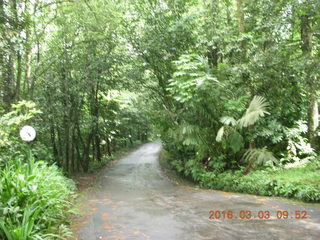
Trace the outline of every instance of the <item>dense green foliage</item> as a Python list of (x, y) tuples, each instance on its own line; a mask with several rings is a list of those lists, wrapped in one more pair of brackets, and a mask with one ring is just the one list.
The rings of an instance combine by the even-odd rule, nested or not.
[(50, 156), (46, 156), (47, 160), (54, 162), (66, 172), (88, 171), (90, 162), (101, 161), (104, 153), (111, 155), (113, 151), (126, 146), (136, 140), (145, 141), (150, 134), (148, 119), (143, 111), (137, 111), (143, 106), (138, 94), (131, 92), (130, 85), (126, 78), (126, 68), (122, 68), (128, 57), (123, 41), (120, 35), (123, 30), (119, 24), (123, 20), (122, 5), (118, 5), (114, 2), (98, 1), (80, 1), (76, 2), (62, 1), (17, 1), (0, 1), (1, 23), (1, 45), (2, 51), (0, 56), (2, 69), (0, 94), (3, 100), (0, 105), (7, 113), (11, 108), (11, 104), (23, 99), (28, 99), (37, 103), (38, 107), (43, 112), (32, 123), (38, 132), (37, 144), (41, 143), (51, 151)]
[(1, 138), (0, 145), (1, 153), (0, 164), (0, 238), (12, 240), (23, 239), (27, 240), (40, 239), (54, 239), (58, 236), (67, 237), (70, 233), (64, 224), (66, 217), (67, 210), (71, 205), (72, 198), (74, 195), (74, 184), (64, 176), (60, 169), (54, 165), (48, 165), (48, 161), (35, 161), (34, 154), (39, 156), (49, 152), (42, 146), (41, 152), (37, 147), (32, 153), (30, 146), (28, 146), (19, 139), (16, 133), (20, 125), (24, 124), (28, 121), (32, 121), (36, 114), (40, 114), (40, 111), (36, 110), (34, 103), (24, 101), (12, 106), (14, 110), (6, 114), (0, 118), (0, 134)]
[(46, 162), (39, 161), (33, 164), (31, 173), (26, 164), (22, 163), (22, 159), (13, 159), (14, 163), (2, 170), (0, 176), (0, 192), (1, 196), (0, 201), (0, 235), (1, 239), (6, 238), (10, 240), (24, 239), (28, 240), (41, 239), (54, 239), (58, 236), (67, 237), (71, 233), (63, 223), (66, 219), (66, 211), (71, 205), (71, 195), (74, 190), (71, 183), (65, 178), (60, 170), (55, 166), (48, 166)]
[[(187, 167), (183, 168), (176, 165), (177, 163), (174, 161), (171, 167), (178, 170), (181, 174), (198, 183), (202, 187), (207, 188), (211, 188), (225, 191), (255, 194), (265, 196), (273, 196), (294, 198), (308, 202), (320, 202), (320, 176), (318, 172), (320, 168), (320, 163), (319, 159), (306, 165), (288, 169), (276, 168), (263, 168), (253, 171), (248, 174), (244, 175), (241, 170), (231, 171), (233, 170), (227, 170), (222, 172), (216, 171), (207, 171), (198, 163), (190, 160), (186, 163)], [(173, 158), (170, 154), (162, 157), (166, 159), (171, 159)], [(221, 167), (215, 165), (216, 168)]]
[[(223, 174), (243, 174), (243, 185), (250, 185), (249, 177), (255, 169), (261, 168), (277, 172), (274, 168), (281, 169), (298, 167), (314, 161), (319, 149), (319, 117), (318, 112), (319, 90), (319, 31), (320, 21), (318, 13), (320, 8), (318, 1), (221, 1), (139, 1), (127, 20), (130, 31), (129, 41), (136, 53), (137, 64), (142, 61), (140, 68), (144, 71), (142, 83), (159, 96), (153, 106), (155, 114), (151, 119), (162, 136), (165, 149), (171, 154), (172, 160), (171, 164), (178, 171), (198, 182), (206, 182), (206, 186), (217, 188), (230, 185)], [(295, 197), (309, 201), (319, 201), (319, 196), (314, 193), (320, 190), (318, 184), (312, 184), (309, 197), (296, 194), (280, 194), (274, 191), (269, 194)], [(261, 191), (253, 192), (265, 195), (265, 188), (257, 184)], [(319, 170), (315, 168), (306, 173), (319, 175)], [(252, 192), (242, 187), (239, 191)], [(201, 176), (208, 176), (205, 181)], [(301, 183), (301, 188), (308, 183)], [(173, 48), (172, 40), (176, 43)], [(230, 190), (236, 189), (224, 187)]]
[(203, 186), (226, 191), (250, 193), (266, 196), (271, 196), (288, 197), (310, 202), (320, 201), (319, 184), (319, 174), (315, 173), (319, 170), (319, 161), (317, 166), (308, 166), (290, 170), (278, 170), (278, 171), (266, 169), (267, 170), (258, 170), (243, 176), (240, 171), (226, 171), (213, 176), (214, 175), (208, 176), (205, 174), (201, 176), (200, 183)]
[[(319, 201), (319, 171), (318, 162), (319, 144), (320, 42), (320, 2), (316, 0), (215, 0), (211, 1), (193, 0), (85, 0), (81, 1), (63, 0), (0, 0), (0, 146), (0, 163), (1, 183), (10, 177), (24, 180), (26, 185), (34, 186), (37, 179), (29, 176), (44, 174), (48, 171), (60, 179), (61, 191), (68, 191), (68, 185), (55, 167), (48, 167), (55, 163), (66, 175), (103, 165), (113, 152), (138, 142), (147, 141), (150, 136), (160, 133), (164, 148), (170, 153), (172, 166), (179, 172), (206, 187), (267, 195), (293, 197), (309, 201)], [(15, 204), (26, 211), (11, 220), (2, 212), (1, 228), (16, 227), (36, 215), (47, 216), (46, 212), (35, 209), (22, 201)], [(28, 146), (19, 139), (18, 131), (25, 124), (33, 125), (37, 131), (37, 139)], [(20, 234), (40, 234), (41, 229), (50, 232), (50, 226), (38, 217)], [(29, 146), (33, 150), (35, 161), (35, 173), (23, 172), (23, 162), (28, 154)], [(14, 201), (7, 198), (1, 204), (8, 207)], [(295, 173), (306, 176), (300, 179), (294, 177)]]

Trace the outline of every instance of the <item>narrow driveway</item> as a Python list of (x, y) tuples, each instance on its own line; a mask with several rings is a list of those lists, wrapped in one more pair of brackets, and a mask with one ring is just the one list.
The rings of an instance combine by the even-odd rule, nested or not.
[[(153, 142), (142, 146), (127, 156), (114, 163), (111, 167), (104, 170), (100, 173), (93, 189), (84, 197), (82, 207), (84, 214), (73, 227), (81, 240), (115, 239), (134, 240), (198, 240), (261, 239), (265, 240), (272, 239), (320, 239), (320, 209), (315, 207), (308, 207), (289, 203), (283, 200), (210, 190), (203, 190), (178, 184), (171, 181), (162, 173), (158, 161), (161, 143)], [(221, 212), (214, 212), (219, 219), (209, 219), (209, 210)], [(280, 217), (284, 218), (288, 212), (288, 219), (277, 219)], [(306, 218), (295, 219), (300, 216)], [(251, 219), (241, 219), (247, 217)], [(267, 216), (269, 211), (270, 218)]]

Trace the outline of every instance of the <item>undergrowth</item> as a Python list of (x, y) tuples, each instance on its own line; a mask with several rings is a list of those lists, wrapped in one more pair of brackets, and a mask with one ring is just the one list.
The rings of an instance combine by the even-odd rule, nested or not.
[(178, 165), (179, 161), (174, 161), (169, 154), (163, 155), (174, 169), (185, 177), (190, 178), (202, 187), (226, 191), (246, 193), (267, 196), (272, 196), (292, 198), (308, 202), (320, 202), (320, 159), (316, 159), (306, 165), (289, 169), (279, 168), (263, 168), (252, 171), (247, 174), (243, 174), (243, 170), (227, 170), (222, 172), (218, 171), (207, 171), (198, 161), (192, 160), (186, 161), (186, 163), (183, 167)]
[(65, 239), (72, 234), (66, 226), (66, 214), (71, 205), (72, 198), (74, 195), (74, 185), (72, 181), (63, 176), (62, 172), (54, 165), (50, 166), (43, 161), (38, 161), (34, 163), (32, 157), (30, 166), (20, 159), (16, 159), (6, 166), (0, 172), (0, 239), (17, 240), (58, 239)]

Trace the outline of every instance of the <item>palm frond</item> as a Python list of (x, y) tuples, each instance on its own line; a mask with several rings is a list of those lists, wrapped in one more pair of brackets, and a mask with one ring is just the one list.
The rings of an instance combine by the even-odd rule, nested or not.
[(183, 123), (175, 129), (171, 131), (170, 130), (170, 135), (175, 139), (178, 141), (182, 141), (184, 145), (188, 145), (199, 146), (206, 144), (204, 135), (204, 131), (198, 126), (186, 123)]
[(267, 110), (269, 106), (269, 104), (264, 97), (260, 96), (254, 96), (254, 97), (250, 103), (249, 107), (248, 108), (243, 116), (238, 122), (240, 128), (247, 127), (254, 124), (259, 118), (264, 116), (265, 114), (269, 114), (269, 112)]
[(228, 125), (235, 126), (237, 122), (233, 117), (225, 116), (221, 118), (220, 121), (222, 123), (226, 125)]
[(224, 132), (224, 127), (222, 126), (218, 131), (216, 138), (216, 140), (217, 142), (221, 142)]
[(243, 156), (243, 159), (248, 162), (248, 166), (252, 166), (265, 165), (268, 163), (278, 164), (278, 159), (275, 158), (272, 152), (268, 151), (266, 147), (263, 148), (256, 148), (248, 149)]

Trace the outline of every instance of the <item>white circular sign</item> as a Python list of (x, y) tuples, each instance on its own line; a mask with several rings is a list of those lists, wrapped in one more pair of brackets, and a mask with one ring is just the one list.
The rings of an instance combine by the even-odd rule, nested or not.
[(34, 140), (36, 136), (36, 132), (34, 128), (30, 126), (24, 126), (20, 131), (20, 136), (23, 141), (30, 142)]

